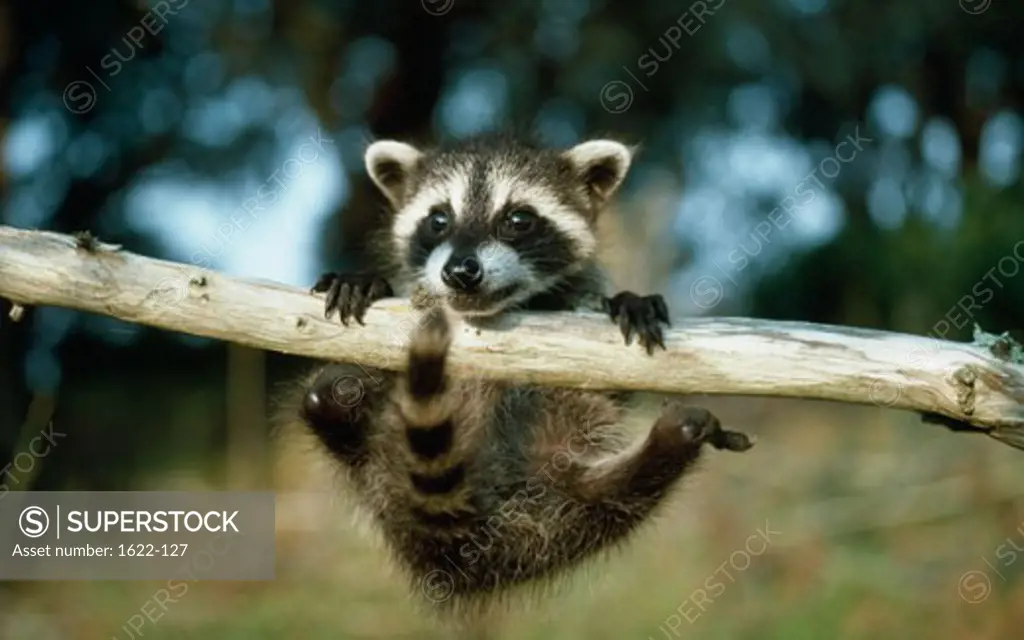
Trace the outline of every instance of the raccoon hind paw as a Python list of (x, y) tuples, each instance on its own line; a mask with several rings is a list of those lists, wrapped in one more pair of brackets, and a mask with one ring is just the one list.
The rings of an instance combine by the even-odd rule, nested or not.
[(346, 460), (355, 461), (365, 453), (367, 422), (374, 395), (380, 395), (373, 380), (342, 365), (332, 365), (323, 368), (305, 389), (299, 409), (299, 416), (306, 425), (333, 454)]
[(755, 442), (747, 434), (723, 429), (718, 418), (705, 408), (686, 405), (677, 400), (669, 400), (664, 403), (656, 429), (667, 431), (675, 431), (688, 443), (698, 446), (708, 443), (717, 449), (741, 452), (751, 448)]

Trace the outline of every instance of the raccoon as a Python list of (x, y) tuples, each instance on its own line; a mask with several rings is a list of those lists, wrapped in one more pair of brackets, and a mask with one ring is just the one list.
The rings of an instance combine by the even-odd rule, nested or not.
[(325, 314), (362, 323), (368, 306), (387, 296), (410, 297), (424, 312), (410, 338), (405, 371), (396, 373), (343, 364), (328, 364), (311, 373), (302, 383), (297, 417), (345, 471), (359, 501), (371, 515), (388, 548), (419, 594), (444, 610), (482, 610), (520, 586), (543, 584), (622, 542), (648, 519), (699, 457), (704, 445), (741, 452), (753, 445), (744, 433), (725, 430), (709, 411), (669, 399), (646, 437), (633, 443), (621, 425), (623, 399), (612, 393), (452, 378), (445, 367), (454, 325), (517, 310), (539, 311), (601, 309), (620, 327), (627, 347), (634, 337), (649, 354), (664, 346), (662, 327), (669, 324), (668, 308), (660, 295), (643, 296), (627, 291), (608, 297), (597, 261), (596, 221), (628, 172), (634, 149), (613, 140), (591, 140), (560, 151), (505, 138), (471, 140), (451, 147), (424, 150), (390, 139), (370, 144), (365, 155), (367, 172), (391, 205), (389, 224), (377, 242), (379, 272), (324, 275), (312, 291), (325, 294)]

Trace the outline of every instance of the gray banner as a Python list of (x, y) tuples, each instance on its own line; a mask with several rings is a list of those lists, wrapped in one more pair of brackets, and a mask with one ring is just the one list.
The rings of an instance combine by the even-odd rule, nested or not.
[(0, 498), (0, 580), (270, 580), (274, 578), (275, 500), (273, 492), (10, 492)]

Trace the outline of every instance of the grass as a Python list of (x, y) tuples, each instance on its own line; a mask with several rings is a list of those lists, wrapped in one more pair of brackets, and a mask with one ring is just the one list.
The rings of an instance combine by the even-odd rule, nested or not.
[[(996, 547), (1012, 543), (1024, 550), (1024, 483), (1024, 456), (987, 438), (949, 433), (894, 412), (810, 402), (714, 399), (705, 402), (727, 422), (756, 432), (760, 442), (749, 454), (711, 453), (701, 475), (689, 481), (658, 522), (609, 559), (590, 565), (559, 590), (510, 615), (494, 628), (499, 639), (560, 638), (670, 640), (674, 638), (786, 640), (909, 638), (936, 640), (970, 637), (981, 640), (1012, 637), (1024, 623), (1024, 591), (1020, 566), (997, 559)], [(309, 532), (279, 520), (276, 581), (191, 583), (186, 594), (157, 617), (134, 632), (124, 626), (164, 584), (145, 582), (76, 582), (8, 584), (0, 608), (0, 637), (16, 639), (195, 640), (451, 638), (451, 632), (436, 625), (418, 610), (372, 541), (349, 526), (343, 504), (315, 510), (321, 520), (305, 522)], [(279, 473), (288, 489), (324, 489), (325, 477), (283, 453)], [(962, 575), (971, 570), (986, 571), (991, 591), (981, 602), (967, 602), (957, 589)], [(777, 532), (759, 554), (741, 551), (766, 525)], [(733, 557), (735, 566), (726, 578), (719, 568)]]

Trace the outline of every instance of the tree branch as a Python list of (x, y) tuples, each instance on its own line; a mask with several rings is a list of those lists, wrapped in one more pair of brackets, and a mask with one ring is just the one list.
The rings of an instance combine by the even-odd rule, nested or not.
[[(455, 375), (494, 378), (553, 386), (680, 393), (771, 396), (830, 400), (916, 411), (952, 429), (984, 432), (1016, 447), (1024, 449), (1024, 358), (1009, 337), (982, 335), (979, 344), (955, 343), (867, 329), (734, 318), (680, 320), (665, 334), (667, 350), (649, 356), (637, 345), (626, 347), (616, 325), (594, 313), (515, 313), (481, 326), (462, 325), (455, 338), (450, 364)], [(190, 266), (135, 255), (95, 241), (87, 234), (77, 237), (0, 226), (0, 295), (19, 305), (53, 305), (106, 315), (141, 324), (291, 354), (391, 369), (403, 368), (403, 346), (419, 315), (402, 300), (380, 301), (368, 311), (364, 326), (323, 319), (323, 299), (281, 284), (244, 281)]]

